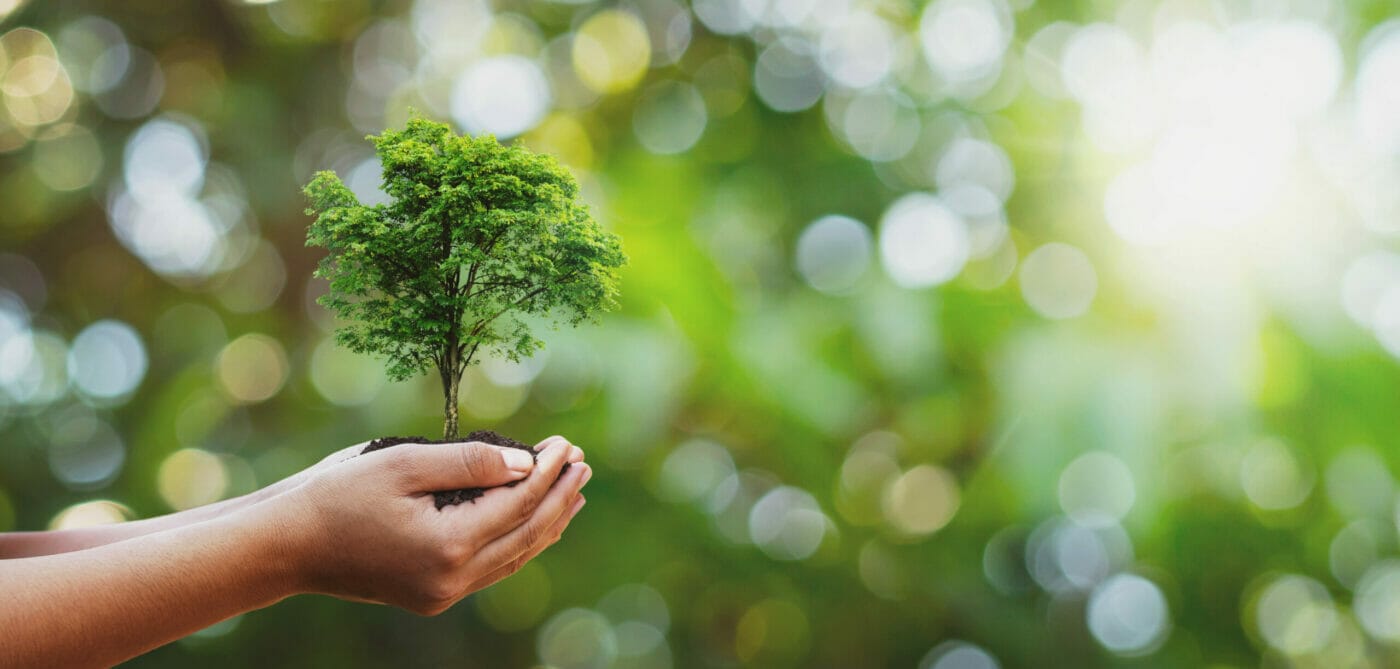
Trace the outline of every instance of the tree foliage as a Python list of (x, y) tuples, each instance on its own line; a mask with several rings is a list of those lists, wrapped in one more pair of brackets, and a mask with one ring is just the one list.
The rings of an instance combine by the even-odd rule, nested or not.
[(336, 332), (337, 342), (356, 352), (385, 356), (389, 378), (400, 381), (436, 368), (449, 404), (445, 437), (455, 436), (456, 389), (464, 370), (487, 353), (515, 360), (532, 355), (543, 344), (531, 331), (532, 319), (574, 326), (615, 305), (618, 268), (626, 262), (617, 236), (602, 230), (581, 201), (576, 179), (551, 156), (501, 144), (492, 136), (458, 136), (445, 124), (415, 117), (404, 128), (369, 137), (381, 162), (387, 204), (363, 205), (334, 172), (320, 171), (304, 190), (311, 203), (306, 213), (315, 216), (306, 243), (328, 249), (315, 274), (330, 281), (330, 291), (318, 300), (347, 323)]

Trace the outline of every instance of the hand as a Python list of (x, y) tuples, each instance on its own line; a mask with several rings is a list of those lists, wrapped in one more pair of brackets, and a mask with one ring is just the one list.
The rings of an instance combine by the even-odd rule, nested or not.
[[(427, 616), (441, 612), (468, 594), (508, 575), (556, 540), (583, 503), (579, 491), (592, 472), (582, 461), (582, 452), (559, 436), (541, 442), (537, 464), (524, 451), (475, 443), (441, 444), (405, 444), (345, 460), (325, 460), (296, 485), (244, 511), (282, 528), (287, 553), (302, 583), (300, 589), (355, 600), (392, 604)], [(435, 509), (431, 491), (487, 486), (486, 494), (475, 502)], [(565, 462), (577, 462), (560, 478), (559, 473)], [(519, 480), (515, 487), (492, 487)]]

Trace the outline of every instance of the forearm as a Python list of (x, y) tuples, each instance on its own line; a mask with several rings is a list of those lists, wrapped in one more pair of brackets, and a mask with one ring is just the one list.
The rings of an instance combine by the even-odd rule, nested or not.
[(296, 483), (292, 478), (250, 494), (156, 517), (120, 523), (62, 530), (0, 533), (0, 560), (41, 556), (69, 552), (104, 545), (213, 519), (230, 512), (246, 507), (273, 496)]
[(80, 551), (0, 562), (0, 625), (6, 643), (0, 644), (0, 666), (108, 667), (242, 612), (267, 606), (298, 591), (282, 531), (253, 525), (240, 513)]

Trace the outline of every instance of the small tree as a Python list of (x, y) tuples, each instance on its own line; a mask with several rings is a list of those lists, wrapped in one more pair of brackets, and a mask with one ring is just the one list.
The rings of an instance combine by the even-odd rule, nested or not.
[(370, 136), (383, 167), (383, 189), (390, 203), (364, 206), (331, 170), (319, 172), (304, 190), (311, 203), (306, 213), (316, 217), (309, 230), (307, 244), (329, 249), (314, 275), (330, 280), (330, 291), (317, 301), (348, 323), (336, 331), (337, 342), (356, 352), (386, 356), (388, 377), (401, 381), (434, 368), (440, 376), (445, 400), (444, 440), (458, 436), (458, 388), (465, 369), (489, 352), (517, 361), (532, 354), (544, 344), (532, 335), (526, 315), (575, 325), (615, 306), (618, 267), (626, 263), (617, 236), (602, 230), (578, 198), (578, 186), (570, 172), (549, 155), (535, 154), (520, 146), (502, 146), (493, 136), (456, 136), (447, 125), (415, 117), (403, 129)]

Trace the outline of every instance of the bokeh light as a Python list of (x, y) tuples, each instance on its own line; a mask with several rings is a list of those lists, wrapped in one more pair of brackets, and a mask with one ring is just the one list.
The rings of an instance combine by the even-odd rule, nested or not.
[(279, 392), (288, 377), (289, 369), (286, 354), (279, 341), (262, 334), (250, 333), (239, 337), (228, 343), (217, 357), (216, 368), (217, 376), (223, 389), (233, 401), (243, 403), (255, 403), (267, 400)]
[(157, 474), (157, 488), (163, 501), (172, 508), (178, 510), (193, 508), (222, 499), (229, 484), (229, 473), (225, 464), (216, 454), (201, 449), (189, 448), (173, 452), (161, 462)]
[(961, 502), (960, 486), (950, 473), (942, 468), (930, 465), (919, 465), (905, 472), (891, 483), (884, 496), (884, 508), (886, 517), (892, 527), (901, 532), (911, 535), (924, 535), (937, 531), (949, 523), (957, 512)]
[(516, 136), (532, 128), (542, 120), (549, 108), (550, 96), (548, 84), (537, 63), (523, 57), (514, 55), (503, 55), (479, 61), (463, 72), (452, 89), (451, 108), (454, 119), (471, 133), (489, 133), (504, 139)]
[[(1400, 162), (1400, 25), (1381, 3), (951, 0), (916, 3), (630, 0), (626, 3), (409, 0), (403, 3), (246, 2), (149, 8), (0, 1), (0, 427), (0, 530), (78, 527), (232, 497), (311, 465), (332, 449), (386, 434), (438, 434), (441, 404), (434, 375), (391, 383), (380, 360), (338, 346), (305, 236), (303, 185), (317, 169), (335, 170), (363, 203), (388, 204), (381, 167), (365, 137), (419, 114), (553, 155), (577, 175), (592, 214), (623, 238), (630, 260), (616, 313), (585, 329), (537, 330), (544, 352), (517, 362), (488, 356), (462, 382), (462, 428), (492, 428), (529, 442), (559, 432), (585, 447), (596, 470), (588, 507), (559, 543), (519, 572), (431, 622), (299, 600), (217, 625), (132, 665), (244, 666), (273, 652), (293, 663), (450, 665), (464, 660), (558, 667), (908, 665), (940, 669), (1035, 666), (1055, 657), (1077, 665), (1390, 667), (1399, 641), (1394, 397), (1400, 396)], [(345, 631), (288, 645), (274, 632), (292, 621)]]
[(869, 230), (863, 223), (845, 216), (829, 215), (814, 221), (802, 233), (797, 242), (795, 263), (798, 271), (811, 287), (823, 293), (836, 294), (848, 293), (855, 288), (869, 266), (872, 242)]
[(1097, 641), (1113, 652), (1125, 655), (1141, 655), (1152, 651), (1164, 640), (1170, 629), (1170, 621), (1166, 601), (1160, 589), (1151, 581), (1133, 574), (1119, 574), (1108, 579), (1095, 588), (1090, 597), (1087, 612), (1089, 628)]
[(55, 530), (73, 529), (118, 523), (133, 519), (134, 513), (126, 506), (110, 500), (95, 500), (72, 505), (59, 512), (48, 525), (48, 529)]
[(68, 352), (68, 375), (77, 390), (85, 396), (100, 402), (114, 401), (132, 393), (144, 378), (147, 368), (147, 354), (139, 334), (128, 324), (114, 320), (103, 320), (89, 325), (75, 337)]
[(966, 224), (934, 195), (914, 192), (899, 199), (888, 208), (882, 218), (880, 228), (880, 250), (885, 269), (895, 283), (908, 288), (921, 288), (945, 283), (957, 275), (962, 269), (970, 253), (970, 241)]
[(1082, 315), (1088, 311), (1098, 290), (1098, 277), (1093, 265), (1086, 255), (1076, 247), (1064, 243), (1052, 242), (1031, 251), (1021, 263), (1019, 275), (1022, 294), (1028, 305), (1038, 313), (1050, 319), (1066, 319)]

